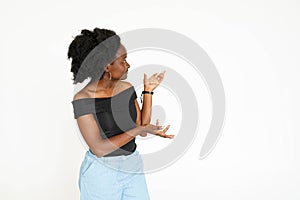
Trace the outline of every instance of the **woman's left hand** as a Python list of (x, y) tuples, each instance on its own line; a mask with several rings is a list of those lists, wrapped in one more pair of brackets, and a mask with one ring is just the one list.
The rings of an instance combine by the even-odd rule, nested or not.
[(164, 72), (158, 74), (158, 73), (153, 74), (150, 78), (147, 78), (147, 76), (144, 72), (144, 90), (147, 91), (152, 91), (163, 81), (164, 77), (164, 75), (166, 71), (162, 71)]

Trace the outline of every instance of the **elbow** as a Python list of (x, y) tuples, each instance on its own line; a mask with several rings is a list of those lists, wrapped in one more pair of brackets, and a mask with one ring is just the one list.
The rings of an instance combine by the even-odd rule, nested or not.
[(149, 117), (142, 117), (141, 122), (142, 125), (149, 125), (151, 121), (151, 116), (147, 116)]
[(141, 122), (142, 127), (143, 126), (148, 125), (150, 124), (150, 120), (145, 120)]
[(150, 119), (142, 118), (140, 124), (141, 122), (142, 127), (143, 126), (150, 124)]
[(106, 153), (100, 149), (91, 149), (92, 153), (98, 158), (99, 158), (103, 157)]

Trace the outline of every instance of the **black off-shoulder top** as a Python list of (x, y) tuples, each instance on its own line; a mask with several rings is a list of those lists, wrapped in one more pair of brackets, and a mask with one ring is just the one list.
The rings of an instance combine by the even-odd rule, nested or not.
[[(135, 90), (133, 86), (132, 86), (111, 97), (97, 98), (84, 98), (72, 101), (73, 108), (74, 112), (74, 118), (76, 119), (83, 115), (89, 114), (93, 114), (97, 122), (102, 138), (108, 138), (120, 134), (129, 130), (136, 127), (136, 123), (137, 113), (134, 101), (137, 97)], [(135, 138), (126, 144), (114, 151), (104, 156), (111, 156), (128, 155), (134, 152), (136, 148)]]

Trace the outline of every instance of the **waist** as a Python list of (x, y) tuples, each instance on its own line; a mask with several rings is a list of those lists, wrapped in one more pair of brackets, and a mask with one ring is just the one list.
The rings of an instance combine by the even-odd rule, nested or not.
[[(112, 157), (123, 156), (127, 156), (132, 154), (133, 153), (135, 152), (133, 151), (134, 152), (122, 150), (116, 149), (118, 150), (116, 150), (113, 152), (105, 155), (102, 157)], [(95, 152), (94, 154), (89, 148), (89, 152), (93, 155), (96, 156)]]
[(143, 173), (144, 169), (143, 171), (144, 166), (142, 158), (138, 151), (136, 150), (131, 154), (126, 156), (124, 155), (120, 156), (102, 157), (99, 158), (94, 155), (89, 151), (86, 152), (85, 160), (89, 160), (93, 163), (100, 169), (100, 168), (111, 169), (128, 173)]
[[(126, 156), (130, 155), (135, 152), (135, 151), (137, 147), (137, 146), (134, 140), (131, 140), (130, 142), (124, 145), (118, 149), (110, 153), (103, 156), (104, 157), (111, 157), (122, 156)], [(95, 153), (93, 153), (89, 148), (90, 153), (94, 155), (95, 156), (96, 156)]]
[(101, 168), (106, 167), (104, 168), (109, 168), (115, 170), (124, 172), (129, 173), (143, 173), (143, 161), (141, 156), (137, 150), (134, 151), (134, 152), (129, 155), (114, 156), (108, 157), (98, 157), (92, 154), (91, 151), (86, 151), (85, 160), (88, 160), (96, 165)]
[(106, 162), (107, 161), (122, 161), (127, 160), (132, 157), (140, 156), (139, 152), (137, 151), (139, 150), (134, 150), (136, 151), (129, 153), (131, 154), (123, 155), (107, 156), (98, 157), (90, 150), (86, 152), (86, 156), (97, 160), (100, 161)]

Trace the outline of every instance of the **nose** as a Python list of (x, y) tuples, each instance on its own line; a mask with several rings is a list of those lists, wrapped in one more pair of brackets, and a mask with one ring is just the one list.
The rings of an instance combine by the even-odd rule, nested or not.
[(126, 67), (129, 68), (130, 68), (130, 64), (126, 61)]

